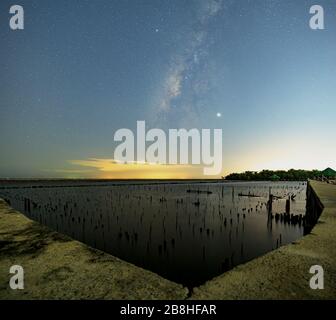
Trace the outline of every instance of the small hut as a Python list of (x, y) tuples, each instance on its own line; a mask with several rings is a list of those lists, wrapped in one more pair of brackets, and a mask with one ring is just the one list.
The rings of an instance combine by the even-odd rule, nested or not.
[(328, 168), (322, 171), (321, 174), (323, 178), (332, 179), (336, 179), (336, 171), (329, 167)]

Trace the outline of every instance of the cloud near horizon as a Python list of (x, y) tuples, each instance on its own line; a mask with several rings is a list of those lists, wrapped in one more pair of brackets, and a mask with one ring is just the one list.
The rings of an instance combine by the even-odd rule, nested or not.
[[(80, 173), (89, 173), (89, 175), (95, 175), (96, 177), (110, 179), (181, 179), (204, 178), (203, 173), (203, 167), (198, 165), (184, 165), (156, 164), (140, 162), (129, 163), (127, 164), (120, 163), (113, 159), (108, 159), (90, 158), (86, 160), (68, 160), (69, 163), (76, 166), (93, 168), (93, 171), (83, 171)], [(79, 172), (82, 170), (74, 169), (74, 172)], [(69, 173), (72, 172), (70, 168)]]

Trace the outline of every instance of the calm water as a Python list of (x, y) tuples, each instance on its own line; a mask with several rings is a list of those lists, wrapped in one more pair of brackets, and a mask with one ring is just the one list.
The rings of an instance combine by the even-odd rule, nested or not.
[[(301, 182), (207, 183), (192, 183), (132, 185), (128, 184), (118, 185), (86, 185), (78, 182), (76, 186), (54, 186), (57, 182), (48, 182), (48, 187), (44, 186), (36, 188), (18, 186), (14, 188), (0, 188), (0, 197), (8, 199), (14, 208), (24, 213), (29, 217), (65, 234), (137, 265), (153, 271), (171, 280), (190, 286), (198, 285), (237, 265), (252, 259), (285, 244), (292, 242), (304, 235), (303, 223), (295, 223), (275, 218), (277, 214), (285, 213), (287, 196), (296, 195), (295, 199), (290, 201), (290, 212), (295, 215), (305, 214), (306, 194), (306, 183)], [(276, 197), (273, 203), (273, 217), (269, 213), (266, 205), (270, 191)]]

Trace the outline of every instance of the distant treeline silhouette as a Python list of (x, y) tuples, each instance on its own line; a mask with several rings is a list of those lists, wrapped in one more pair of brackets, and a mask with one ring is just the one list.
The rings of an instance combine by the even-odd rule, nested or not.
[(259, 172), (248, 171), (241, 173), (232, 173), (223, 178), (226, 180), (242, 180), (259, 181), (272, 180), (295, 181), (303, 181), (308, 179), (312, 179), (315, 177), (321, 176), (321, 171), (317, 170), (299, 170), (291, 169), (287, 171), (283, 170), (271, 171), (273, 170), (263, 170)]

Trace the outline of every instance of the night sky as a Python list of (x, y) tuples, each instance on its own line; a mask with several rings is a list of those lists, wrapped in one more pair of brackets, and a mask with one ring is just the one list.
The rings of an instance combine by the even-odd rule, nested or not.
[[(119, 165), (113, 163), (114, 132), (120, 128), (136, 129), (136, 120), (145, 120), (148, 128), (223, 128), (223, 175), (233, 171), (300, 168), (307, 169), (336, 167), (336, 1), (274, 0), (108, 0), (26, 0), (16, 1), (0, 0), (0, 177), (24, 178), (186, 178), (202, 176), (200, 168), (177, 166)], [(25, 30), (13, 31), (9, 28), (9, 7), (15, 4), (22, 5), (25, 11)], [(325, 11), (325, 30), (310, 30), (309, 25), (309, 9), (314, 4), (321, 4)]]

